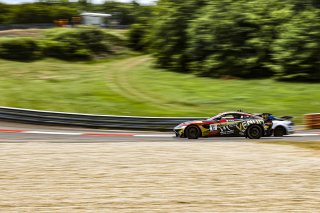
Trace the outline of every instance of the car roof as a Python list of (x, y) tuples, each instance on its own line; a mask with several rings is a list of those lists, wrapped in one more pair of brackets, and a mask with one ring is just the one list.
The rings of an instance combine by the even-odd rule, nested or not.
[(252, 115), (254, 114), (244, 112), (234, 111), (230, 111), (226, 112), (222, 112), (217, 114), (237, 114), (248, 115)]

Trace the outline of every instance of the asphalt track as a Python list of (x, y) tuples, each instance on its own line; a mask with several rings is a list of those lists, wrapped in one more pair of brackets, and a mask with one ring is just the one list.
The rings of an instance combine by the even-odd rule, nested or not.
[(291, 141), (320, 141), (320, 130), (298, 130), (292, 135), (281, 137), (266, 137), (256, 140), (252, 140), (242, 137), (220, 137), (202, 138), (195, 140), (190, 140), (183, 138), (175, 138), (173, 132), (167, 132), (136, 131), (120, 130), (106, 130), (98, 129), (76, 128), (52, 126), (46, 126), (5, 122), (0, 122), (0, 143), (35, 142), (69, 143), (84, 143), (107, 142), (254, 142)]

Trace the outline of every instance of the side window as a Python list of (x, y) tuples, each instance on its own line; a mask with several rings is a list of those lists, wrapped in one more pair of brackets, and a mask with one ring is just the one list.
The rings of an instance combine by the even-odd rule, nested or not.
[(254, 119), (254, 117), (249, 115), (243, 115), (243, 119)]
[(234, 115), (232, 114), (224, 114), (222, 117), (222, 119), (225, 119), (230, 120), (235, 119)]

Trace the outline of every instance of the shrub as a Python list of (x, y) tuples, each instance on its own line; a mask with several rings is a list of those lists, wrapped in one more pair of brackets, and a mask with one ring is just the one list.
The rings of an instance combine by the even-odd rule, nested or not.
[(0, 40), (0, 57), (5, 59), (14, 60), (20, 60), (24, 61), (33, 60), (39, 58), (40, 54), (40, 48), (38, 44), (34, 39), (30, 38), (5, 38)]
[(86, 48), (90, 50), (95, 53), (100, 53), (107, 52), (111, 49), (110, 48), (106, 40), (106, 36), (102, 30), (94, 29), (83, 29), (79, 31), (77, 36), (82, 43), (85, 44)]
[(43, 47), (43, 51), (46, 56), (54, 57), (62, 59), (87, 59), (97, 54), (103, 53), (110, 52), (110, 46), (103, 31), (96, 29), (83, 29), (61, 29), (55, 31), (51, 30), (46, 34), (46, 40), (42, 42)]
[[(43, 39), (38, 41), (31, 38), (4, 38), (0, 39), (0, 58), (16, 60), (31, 60), (39, 58), (41, 54), (44, 56), (57, 58), (65, 60), (86, 60), (98, 56), (105, 56), (105, 53), (111, 53), (120, 50), (120, 48), (116, 49), (115, 47), (119, 47), (124, 46), (124, 41), (119, 38), (117, 39), (115, 35), (107, 34), (102, 30), (94, 28), (55, 28), (47, 31)], [(111, 44), (115, 45), (112, 50)]]
[(42, 45), (43, 53), (46, 56), (62, 59), (66, 60), (67, 59), (74, 59), (72, 60), (79, 59), (88, 59), (90, 58), (92, 53), (88, 50), (84, 48), (81, 44), (76, 42), (77, 41), (71, 42), (59, 41), (49, 40), (45, 40), (40, 44)]
[(129, 40), (128, 42), (128, 46), (133, 49), (137, 51), (143, 50), (145, 49), (145, 45), (144, 38), (146, 31), (145, 26), (144, 26), (141, 24), (135, 24), (131, 25), (128, 35)]

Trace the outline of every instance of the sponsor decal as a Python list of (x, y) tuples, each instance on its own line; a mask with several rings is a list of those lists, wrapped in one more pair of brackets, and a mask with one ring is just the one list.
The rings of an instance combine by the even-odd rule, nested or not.
[(230, 131), (226, 131), (220, 132), (221, 135), (225, 135), (234, 134), (235, 133), (234, 130), (228, 130)]
[(211, 131), (215, 131), (218, 130), (218, 125), (216, 124), (211, 124), (209, 127), (210, 132)]
[(236, 127), (240, 132), (244, 132), (248, 127), (249, 125), (254, 124), (262, 124), (265, 122), (262, 120), (246, 120), (246, 121), (239, 123)]

